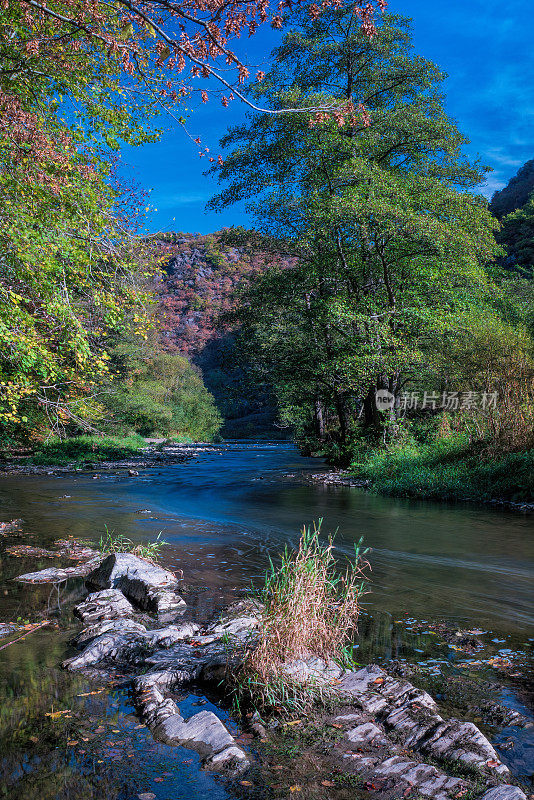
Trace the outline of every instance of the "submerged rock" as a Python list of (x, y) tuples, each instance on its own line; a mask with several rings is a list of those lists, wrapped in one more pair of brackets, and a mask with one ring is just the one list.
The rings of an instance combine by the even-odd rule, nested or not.
[(185, 601), (174, 591), (178, 586), (178, 580), (173, 573), (134, 555), (129, 553), (112, 553), (100, 563), (98, 567), (88, 574), (86, 578), (86, 585), (89, 590), (97, 590), (114, 588), (120, 590), (132, 603), (145, 610), (158, 613), (162, 613), (185, 608)]

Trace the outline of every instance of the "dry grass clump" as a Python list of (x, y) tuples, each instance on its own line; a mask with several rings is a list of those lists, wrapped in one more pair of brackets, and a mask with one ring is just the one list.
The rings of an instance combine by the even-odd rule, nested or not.
[(318, 525), (303, 528), (297, 550), (286, 548), (278, 564), (271, 563), (259, 598), (264, 607), (258, 638), (244, 665), (241, 683), (256, 705), (300, 708), (315, 692), (312, 686), (298, 686), (284, 673), (284, 666), (293, 661), (313, 657), (345, 663), (350, 659), (350, 644), (356, 631), (360, 608), (360, 596), (364, 590), (367, 562), (362, 559), (366, 551), (361, 551), (361, 540), (355, 548), (355, 555), (341, 568), (333, 553), (333, 537), (321, 541), (321, 519)]

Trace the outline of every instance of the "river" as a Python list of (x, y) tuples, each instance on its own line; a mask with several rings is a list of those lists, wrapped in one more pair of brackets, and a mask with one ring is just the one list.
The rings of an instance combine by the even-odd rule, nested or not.
[[(234, 592), (260, 580), (271, 555), (296, 542), (301, 525), (323, 518), (323, 531), (335, 533), (339, 553), (350, 554), (361, 535), (370, 549), (370, 592), (366, 595), (360, 652), (367, 658), (426, 656), (425, 637), (391, 636), (393, 621), (445, 620), (463, 627), (490, 630), (504, 650), (528, 648), (534, 635), (534, 566), (533, 517), (471, 505), (448, 505), (383, 498), (358, 490), (305, 481), (302, 476), (325, 468), (316, 459), (302, 458), (293, 446), (284, 443), (230, 442), (218, 448), (205, 447), (188, 463), (142, 471), (139, 477), (128, 477), (123, 469), (107, 473), (4, 478), (0, 490), (0, 519), (23, 518), (28, 544), (51, 545), (56, 539), (71, 536), (97, 542), (106, 527), (140, 542), (161, 535), (166, 542), (165, 565), (183, 569), (187, 582), (210, 587), (203, 603), (208, 610), (226, 601)], [(90, 696), (91, 686), (84, 678), (67, 676), (56, 668), (67, 646), (68, 632), (41, 631), (0, 652), (2, 707), (0, 741), (4, 772), (9, 776), (1, 797), (49, 799), (107, 797), (128, 800), (147, 790), (160, 800), (209, 796), (211, 800), (234, 796), (212, 776), (200, 773), (190, 752), (157, 746), (137, 723), (123, 688)], [(30, 619), (48, 598), (41, 589), (14, 584), (10, 578), (21, 572), (47, 566), (51, 562), (1, 557), (0, 620)], [(80, 714), (93, 720), (86, 747), (80, 747)], [(95, 744), (95, 726), (103, 728), (107, 751), (117, 751), (110, 761)], [(67, 703), (72, 703), (72, 716), (45, 717)], [(67, 744), (76, 735), (77, 751)], [(185, 702), (192, 704), (199, 699), (189, 695)]]

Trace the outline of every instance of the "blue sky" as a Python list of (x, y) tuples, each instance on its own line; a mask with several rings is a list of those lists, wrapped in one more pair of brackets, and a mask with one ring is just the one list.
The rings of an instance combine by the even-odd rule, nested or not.
[[(415, 51), (435, 62), (449, 77), (445, 83), (447, 110), (470, 141), (467, 151), (470, 156), (480, 155), (483, 162), (493, 168), (481, 190), (487, 197), (504, 185), (523, 163), (534, 156), (534, 11), (531, 0), (389, 0), (388, 11), (413, 18)], [(146, 227), (151, 231), (168, 230), (207, 233), (231, 224), (250, 226), (250, 222), (243, 208), (237, 207), (222, 213), (205, 212), (204, 205), (218, 187), (214, 178), (203, 176), (207, 161), (198, 157), (196, 146), (186, 137), (180, 127), (165, 119), (162, 124), (168, 128), (160, 142), (137, 148), (125, 148), (122, 154), (123, 172), (145, 189), (150, 189), (151, 212), (147, 215)], [(218, 141), (229, 125), (239, 123), (245, 116), (245, 107), (235, 102), (226, 110), (215, 100), (192, 111), (188, 126), (193, 135), (200, 135), (213, 154), (219, 152)], [(280, 38), (276, 32), (264, 29), (242, 44), (239, 50), (250, 63), (267, 65), (270, 51)]]

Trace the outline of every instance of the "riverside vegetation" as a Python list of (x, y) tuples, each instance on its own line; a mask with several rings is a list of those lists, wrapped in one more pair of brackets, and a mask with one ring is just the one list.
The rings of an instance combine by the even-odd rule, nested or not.
[[(273, 64), (264, 81), (250, 90), (257, 101), (275, 108), (362, 97), (371, 124), (347, 124), (347, 120), (308, 120), (305, 115), (268, 117), (251, 113), (247, 122), (230, 130), (221, 143), (228, 152), (223, 165), (214, 167), (223, 186), (210, 207), (223, 208), (245, 200), (257, 223), (257, 233), (235, 232), (242, 240), (295, 257), (296, 267), (274, 266), (245, 291), (235, 317), (241, 321), (244, 346), (259, 375), (274, 387), (282, 418), (307, 452), (324, 455), (391, 493), (448, 498), (532, 498), (530, 471), (534, 441), (534, 381), (531, 185), (530, 168), (496, 198), (495, 213), (507, 212), (501, 227), (475, 189), (486, 169), (462, 155), (465, 139), (445, 113), (441, 86), (444, 76), (436, 66), (413, 53), (409, 21), (385, 14), (372, 41), (362, 36), (350, 8), (329, 9), (313, 20), (303, 14), (293, 14), (283, 43), (273, 54)], [(376, 407), (376, 390), (388, 390), (396, 405), (385, 411)], [(402, 397), (435, 397), (425, 408), (401, 401)], [(482, 394), (496, 397), (495, 405), (480, 406)], [(479, 399), (463, 404), (464, 396)]]

